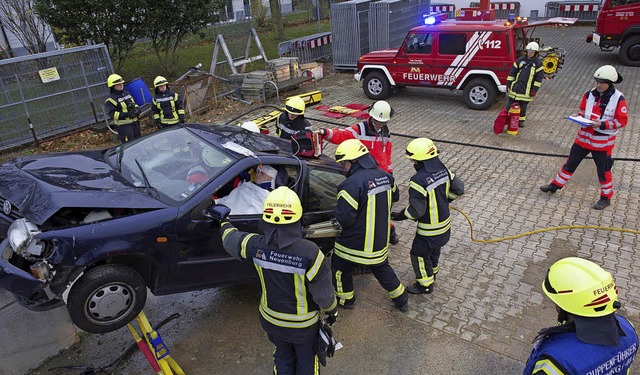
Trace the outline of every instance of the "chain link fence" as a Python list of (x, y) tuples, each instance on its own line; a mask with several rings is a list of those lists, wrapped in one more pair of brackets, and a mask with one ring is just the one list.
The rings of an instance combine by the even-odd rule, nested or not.
[(33, 142), (37, 143), (42, 139), (69, 132), (104, 120), (103, 104), (109, 93), (105, 83), (108, 76), (114, 70), (106, 46), (100, 45), (78, 47), (2, 60), (0, 62), (0, 151)]

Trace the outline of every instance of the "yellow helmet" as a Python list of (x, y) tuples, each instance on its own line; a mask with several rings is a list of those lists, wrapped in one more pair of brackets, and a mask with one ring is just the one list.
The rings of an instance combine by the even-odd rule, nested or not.
[(354, 160), (360, 157), (369, 153), (369, 151), (365, 145), (361, 141), (357, 139), (349, 139), (342, 142), (337, 148), (335, 152), (335, 158), (337, 162), (347, 161)]
[(285, 186), (281, 186), (269, 193), (265, 200), (262, 219), (266, 222), (274, 224), (288, 224), (297, 222), (302, 217), (302, 208), (300, 200), (297, 194), (289, 188)]
[(161, 76), (157, 76), (154, 80), (154, 88), (156, 88), (163, 85), (167, 85), (169, 83), (166, 78), (165, 78)]
[(285, 103), (285, 110), (289, 113), (293, 114), (294, 115), (303, 115), (305, 111), (305, 103), (303, 99), (298, 96), (294, 96), (287, 98), (287, 99)]
[(542, 285), (545, 294), (558, 306), (569, 313), (584, 317), (602, 317), (610, 314), (620, 307), (618, 300), (618, 291), (611, 274), (592, 262), (578, 257), (570, 257), (559, 260), (551, 266)]
[(406, 152), (406, 157), (413, 160), (422, 161), (434, 158), (439, 154), (437, 148), (432, 140), (427, 138), (418, 138), (413, 140), (407, 145)]
[(124, 80), (123, 79), (120, 75), (116, 74), (112, 74), (108, 77), (107, 82), (107, 84), (109, 88), (110, 88), (118, 84), (124, 84)]

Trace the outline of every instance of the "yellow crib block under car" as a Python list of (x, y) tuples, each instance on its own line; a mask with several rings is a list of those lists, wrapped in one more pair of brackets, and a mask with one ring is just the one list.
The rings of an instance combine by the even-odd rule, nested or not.
[[(166, 375), (184, 375), (184, 372), (173, 358), (170, 356), (168, 347), (164, 343), (160, 335), (152, 327), (143, 311), (141, 311), (135, 320), (143, 334), (139, 334), (132, 322), (126, 325), (147, 360), (157, 374)], [(143, 336), (146, 343), (142, 343)]]

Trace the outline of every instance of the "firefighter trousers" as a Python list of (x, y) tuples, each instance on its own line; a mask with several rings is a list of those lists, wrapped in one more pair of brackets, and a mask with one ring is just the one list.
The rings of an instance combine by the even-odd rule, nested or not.
[(441, 247), (434, 247), (429, 245), (427, 239), (422, 236), (416, 234), (412, 246), (410, 253), (411, 262), (416, 276), (416, 281), (423, 287), (428, 288), (435, 280), (435, 275), (438, 271), (439, 258), (441, 253)]
[(596, 151), (586, 149), (574, 142), (566, 162), (560, 171), (554, 179), (552, 183), (561, 188), (567, 183), (584, 158), (591, 152), (597, 171), (598, 178), (601, 188), (601, 197), (611, 199), (613, 195), (613, 185), (611, 169), (613, 165), (613, 160), (611, 156), (613, 150), (605, 151)]
[(508, 101), (506, 107), (507, 113), (508, 113), (511, 106), (514, 102), (518, 102), (520, 106), (520, 108), (519, 125), (523, 125), (526, 120), (526, 115), (527, 107), (529, 103), (528, 101), (518, 101), (512, 98), (508, 98)]
[(117, 130), (121, 143), (125, 143), (133, 140), (137, 138), (141, 137), (140, 125), (139, 121), (135, 121), (135, 122), (127, 124), (119, 125), (117, 126)]
[(279, 375), (315, 375), (319, 374), (319, 363), (316, 354), (315, 346), (317, 341), (316, 337), (304, 343), (296, 344), (282, 340), (268, 333), (268, 338), (276, 347), (273, 355), (274, 359), (274, 364), (273, 373)]
[[(353, 273), (358, 264), (344, 259), (334, 254), (332, 257), (332, 263), (333, 281), (337, 299), (339, 304), (343, 306), (352, 304), (355, 300), (355, 295), (353, 283)], [(366, 265), (380, 284), (388, 293), (395, 305), (399, 307), (405, 306), (408, 302), (408, 294), (399, 279), (386, 259), (383, 263), (375, 265)]]

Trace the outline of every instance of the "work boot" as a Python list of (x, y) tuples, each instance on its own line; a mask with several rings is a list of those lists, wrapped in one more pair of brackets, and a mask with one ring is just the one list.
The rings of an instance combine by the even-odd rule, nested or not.
[(554, 193), (561, 188), (558, 187), (558, 186), (552, 183), (550, 183), (550, 184), (542, 186), (540, 188), (541, 191), (546, 193), (547, 192)]
[(408, 311), (408, 302), (403, 305), (396, 305), (396, 308), (400, 311), (404, 313)]
[(399, 243), (399, 239), (396, 233), (395, 226), (391, 226), (390, 231), (390, 239), (389, 241), (391, 245), (396, 245)]
[(428, 287), (424, 287), (418, 283), (416, 282), (410, 286), (406, 287), (407, 292), (411, 294), (431, 294), (433, 291), (433, 284), (432, 284)]
[(519, 125), (518, 123), (519, 128), (524, 128), (524, 121), (520, 120), (522, 121), (519, 121)]
[(593, 205), (593, 209), (598, 210), (602, 210), (610, 205), (610, 199), (609, 199), (605, 197), (601, 197), (600, 200)]
[(338, 306), (345, 309), (353, 309), (355, 304), (356, 299), (355, 295), (352, 299), (346, 300), (344, 304), (338, 303)]

